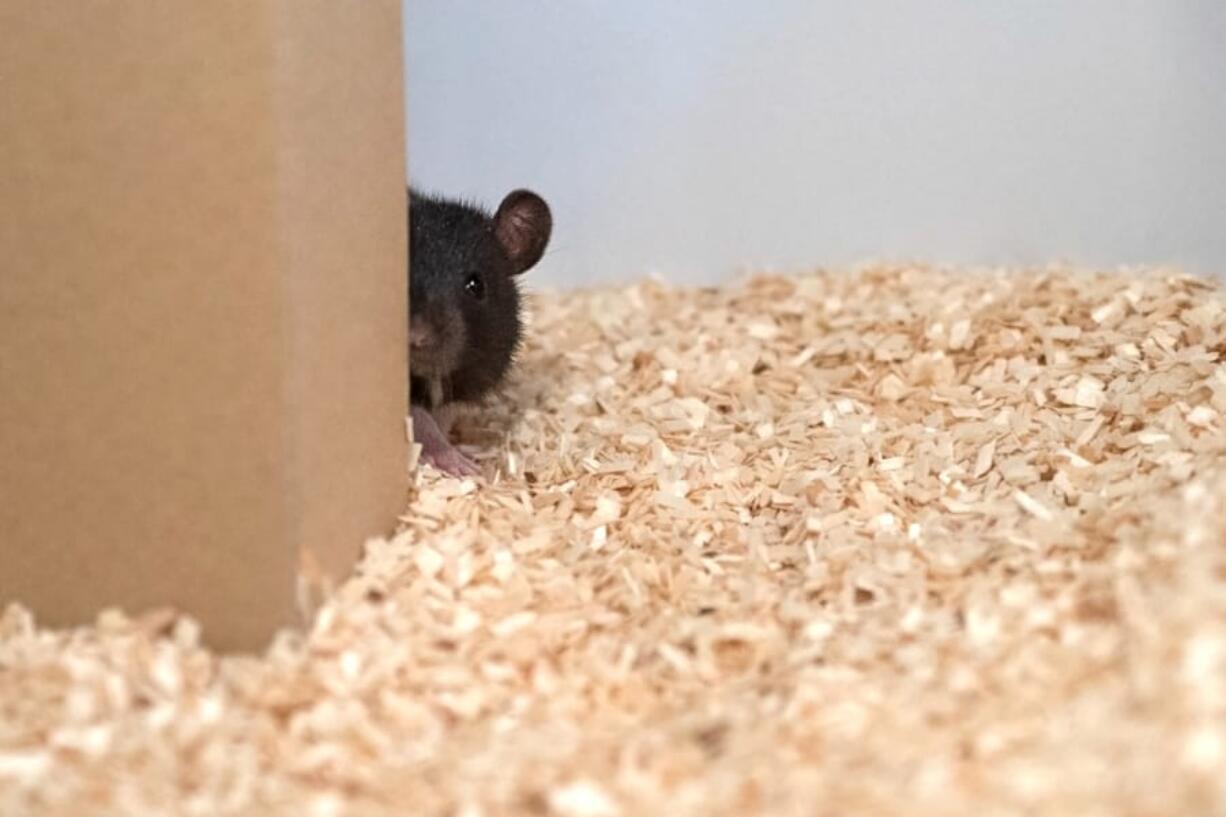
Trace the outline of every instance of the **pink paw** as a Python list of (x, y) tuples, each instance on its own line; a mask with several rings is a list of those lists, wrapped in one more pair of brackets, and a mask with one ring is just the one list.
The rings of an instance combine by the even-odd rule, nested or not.
[(419, 406), (413, 406), (411, 415), (414, 439), (422, 445), (420, 461), (428, 464), (443, 473), (453, 477), (475, 476), (480, 473), (479, 467), (451, 444), (430, 412)]
[(474, 463), (457, 448), (450, 446), (440, 451), (423, 452), (422, 457), (423, 461), (443, 473), (453, 477), (475, 476), (481, 473), (479, 467)]

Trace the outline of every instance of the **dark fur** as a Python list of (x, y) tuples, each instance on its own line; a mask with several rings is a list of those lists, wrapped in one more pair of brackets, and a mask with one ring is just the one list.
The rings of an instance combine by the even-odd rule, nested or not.
[[(517, 267), (496, 235), (494, 217), (476, 206), (410, 190), (410, 326), (420, 321), (434, 332), (442, 346), (450, 346), (458, 352), (458, 363), (442, 377), (444, 390), (442, 402), (473, 402), (482, 398), (505, 377), (521, 342), (521, 300), (516, 276), (525, 270)], [(426, 378), (414, 375), (409, 386), (411, 403), (434, 409)], [(475, 273), (481, 276), (485, 289), (485, 297), (479, 301), (464, 290), (467, 279)]]

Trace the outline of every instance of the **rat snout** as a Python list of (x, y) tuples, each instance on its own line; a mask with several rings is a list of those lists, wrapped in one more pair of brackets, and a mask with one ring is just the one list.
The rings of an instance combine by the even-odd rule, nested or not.
[(410, 315), (408, 338), (410, 355), (410, 368), (424, 376), (449, 376), (459, 363), (466, 336), (462, 322), (444, 310), (430, 311)]
[(433, 347), (437, 343), (434, 330), (419, 319), (411, 322), (409, 329), (409, 334), (410, 348), (414, 350), (421, 350)]

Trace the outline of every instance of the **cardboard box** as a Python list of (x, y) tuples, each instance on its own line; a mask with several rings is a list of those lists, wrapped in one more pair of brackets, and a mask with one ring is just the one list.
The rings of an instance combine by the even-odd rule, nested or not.
[(88, 622), (109, 605), (131, 612), (169, 604), (201, 619), (209, 643), (224, 649), (260, 649), (277, 628), (301, 621), (299, 576), (343, 579), (367, 537), (388, 532), (405, 505), (407, 477), (407, 261), (401, 0), (249, 0), (62, 3), (39, 0), (0, 0), (0, 507), (0, 604), (19, 600), (51, 626)]

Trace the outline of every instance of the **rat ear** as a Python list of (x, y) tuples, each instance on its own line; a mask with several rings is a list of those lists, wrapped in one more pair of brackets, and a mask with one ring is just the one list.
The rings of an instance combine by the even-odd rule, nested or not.
[(540, 259), (548, 243), (552, 228), (552, 217), (548, 205), (541, 197), (531, 191), (519, 189), (509, 193), (501, 203), (494, 217), (494, 230), (497, 238), (513, 265), (514, 274), (520, 274), (534, 266)]

